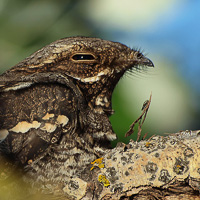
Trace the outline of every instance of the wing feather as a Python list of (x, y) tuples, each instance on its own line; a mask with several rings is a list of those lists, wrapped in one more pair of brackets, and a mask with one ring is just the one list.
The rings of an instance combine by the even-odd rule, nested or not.
[(0, 141), (1, 139), (0, 150), (8, 154), (13, 154), (20, 160), (22, 164), (35, 159), (44, 153), (50, 144), (51, 145), (59, 141), (63, 133), (70, 134), (75, 127), (77, 119), (77, 114), (78, 110), (77, 105), (77, 98), (72, 89), (60, 83), (34, 83), (33, 85), (26, 88), (22, 88), (15, 90), (0, 92)]

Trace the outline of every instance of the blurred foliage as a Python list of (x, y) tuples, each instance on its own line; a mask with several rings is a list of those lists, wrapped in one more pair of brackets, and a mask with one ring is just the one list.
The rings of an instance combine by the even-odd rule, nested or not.
[(136, 140), (137, 136), (137, 126), (134, 128), (135, 132), (130, 136), (126, 138), (125, 137), (125, 133), (128, 131), (129, 127), (138, 116), (136, 113), (134, 119), (131, 119), (127, 114), (125, 110), (124, 112), (123, 106), (119, 106), (121, 105), (124, 103), (125, 103), (121, 97), (121, 96), (118, 90), (120, 89), (117, 87), (113, 94), (113, 98), (112, 105), (113, 103), (113, 108), (115, 111), (114, 115), (110, 117), (110, 120), (113, 126), (113, 130), (117, 133), (118, 137), (118, 139), (112, 143), (114, 147), (117, 143), (118, 142), (122, 142), (128, 143), (130, 139), (131, 138), (135, 140)]
[(92, 35), (93, 29), (86, 23), (84, 16), (81, 15), (79, 6), (79, 0), (73, 1), (72, 0), (58, 1), (48, 0), (50, 1), (40, 0), (31, 1), (17, 0), (19, 1), (12, 0), (8, 0), (2, 2), (0, 6), (0, 20), (0, 24), (1, 28), (0, 35), (0, 57), (1, 62), (0, 67), (1, 72), (15, 64), (35, 51), (40, 48), (49, 43), (58, 39), (70, 36), (81, 35)]

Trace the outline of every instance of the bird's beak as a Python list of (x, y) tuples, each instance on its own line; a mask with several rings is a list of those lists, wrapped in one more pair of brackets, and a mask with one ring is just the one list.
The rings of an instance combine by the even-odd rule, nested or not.
[(152, 61), (148, 58), (144, 56), (141, 60), (140, 63), (145, 66), (152, 67), (154, 67), (154, 65)]

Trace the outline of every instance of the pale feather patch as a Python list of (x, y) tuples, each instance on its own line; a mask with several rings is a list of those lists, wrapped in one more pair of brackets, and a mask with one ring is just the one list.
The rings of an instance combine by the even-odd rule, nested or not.
[(77, 148), (78, 147), (75, 147), (71, 149), (70, 152), (71, 155), (80, 154), (82, 153), (82, 150)]
[(110, 104), (107, 98), (107, 97), (98, 96), (95, 101), (95, 105), (100, 106), (104, 106), (109, 107)]
[(4, 91), (7, 92), (5, 91), (15, 90), (22, 89), (30, 86), (34, 83), (30, 82), (23, 82), (19, 83), (10, 87), (5, 88)]
[(100, 107), (96, 107), (98, 108), (94, 108), (94, 112), (96, 113), (103, 114), (104, 112), (102, 108)]
[(41, 66), (39, 65), (32, 65), (30, 66), (27, 67), (33, 69), (35, 68), (39, 68)]
[(103, 98), (99, 96), (96, 98), (95, 105), (97, 105), (104, 106), (104, 102), (101, 101), (104, 101), (101, 99)]
[(80, 80), (83, 82), (95, 82), (100, 80), (101, 78), (101, 76), (106, 75), (112, 72), (108, 69), (106, 69), (100, 72), (95, 76), (82, 79)]
[(108, 100), (106, 96), (104, 98), (104, 102), (107, 103), (108, 103)]
[(101, 77), (97, 76), (93, 76), (95, 77), (90, 77), (82, 79), (80, 80), (83, 82), (95, 82), (99, 81)]
[(72, 77), (73, 77), (73, 78), (81, 81), (82, 82), (87, 82), (91, 83), (96, 82), (100, 80), (101, 80), (101, 76), (111, 74), (115, 71), (113, 70), (110, 71), (109, 69), (106, 69), (102, 71), (97, 74), (96, 76), (84, 78), (81, 78), (70, 75), (67, 75)]
[(9, 133), (7, 129), (3, 129), (1, 130), (0, 131), (0, 141), (4, 140), (7, 136)]
[(117, 139), (117, 138), (116, 134), (111, 133), (107, 133), (109, 134), (106, 134), (106, 138), (110, 141), (113, 141)]
[(43, 63), (52, 63), (52, 60), (55, 60), (58, 56), (55, 54), (54, 54), (50, 56), (45, 60), (44, 59)]
[(97, 132), (93, 134), (93, 137), (99, 139), (104, 138), (104, 137), (108, 139), (110, 141), (116, 140), (117, 138), (116, 134), (111, 132)]
[(54, 52), (52, 53), (58, 54), (59, 53), (63, 53), (69, 49), (70, 47), (71, 49), (71, 45), (65, 45), (57, 44), (59, 45), (54, 44), (54, 45), (51, 46), (55, 49), (51, 50)]
[(64, 115), (59, 115), (57, 118), (57, 123), (60, 125), (64, 126), (68, 123), (69, 119), (69, 118)]
[(18, 133), (25, 133), (27, 132), (32, 128), (38, 129), (40, 126), (42, 124), (37, 121), (33, 121), (32, 123), (25, 122), (27, 121), (21, 121), (23, 122), (19, 122), (16, 126), (9, 130), (10, 131), (12, 131)]
[(108, 101), (107, 97), (104, 97), (104, 103), (106, 107), (109, 107), (110, 106), (110, 102)]
[(49, 120), (49, 119), (54, 117), (54, 114), (50, 114), (48, 113), (41, 119), (45, 120)]
[(57, 125), (49, 123), (45, 123), (45, 125), (39, 129), (42, 129), (40, 130), (47, 131), (49, 133), (51, 133), (55, 131), (57, 127)]
[(95, 132), (94, 134), (93, 132), (93, 137), (96, 138), (103, 138), (105, 134), (105, 132)]

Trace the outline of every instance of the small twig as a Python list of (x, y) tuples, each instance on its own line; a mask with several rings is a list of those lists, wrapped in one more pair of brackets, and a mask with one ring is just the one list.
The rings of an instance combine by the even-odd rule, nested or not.
[(146, 136), (147, 138), (148, 133), (145, 133), (142, 139), (143, 140), (145, 140)]
[(148, 141), (150, 141), (155, 135), (154, 133), (149, 139), (148, 137)]
[(137, 141), (139, 140), (141, 136), (142, 126), (146, 118), (148, 110), (150, 106), (152, 94), (151, 93), (149, 100), (145, 101), (143, 105), (142, 110), (143, 111), (141, 115), (140, 114), (139, 118), (134, 121), (130, 126), (130, 128), (125, 135), (125, 137), (127, 137), (131, 135), (133, 132), (134, 134), (134, 127), (137, 123), (139, 124), (138, 129), (137, 137)]

